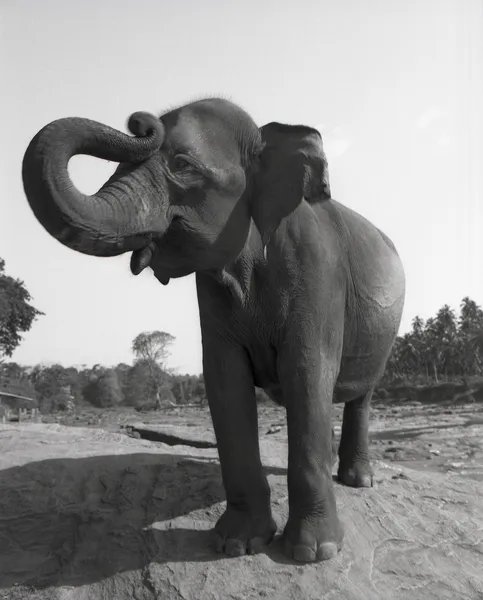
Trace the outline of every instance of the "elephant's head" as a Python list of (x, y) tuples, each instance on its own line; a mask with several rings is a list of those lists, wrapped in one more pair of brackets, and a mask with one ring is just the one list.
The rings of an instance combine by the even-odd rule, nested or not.
[[(161, 282), (197, 271), (220, 268), (236, 258), (245, 245), (252, 217), (265, 245), (281, 220), (293, 211), (305, 196), (308, 200), (330, 196), (326, 161), (320, 136), (315, 130), (272, 123), (259, 130), (249, 115), (232, 103), (217, 98), (193, 103), (168, 113), (159, 119), (147, 113), (134, 113), (127, 123), (133, 137), (96, 122), (78, 118), (59, 119), (46, 126), (33, 138), (24, 156), (23, 179), (26, 196), (37, 218), (50, 234), (67, 246), (83, 253), (99, 256), (113, 256), (132, 250), (131, 271), (137, 275), (149, 264)], [(95, 195), (86, 196), (74, 187), (67, 170), (68, 161), (74, 154), (85, 154), (121, 163), (114, 174)]]

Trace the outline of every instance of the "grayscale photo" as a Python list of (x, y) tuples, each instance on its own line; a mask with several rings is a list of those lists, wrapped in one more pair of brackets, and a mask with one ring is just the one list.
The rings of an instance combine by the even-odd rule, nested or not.
[(0, 151), (0, 600), (482, 600), (483, 596), (483, 0), (346, 0), (166, 2), (162, 0), (0, 1), (1, 142)]

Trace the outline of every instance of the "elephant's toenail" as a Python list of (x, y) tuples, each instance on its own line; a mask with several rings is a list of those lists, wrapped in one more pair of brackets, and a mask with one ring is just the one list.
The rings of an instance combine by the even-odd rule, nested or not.
[(264, 538), (260, 537), (256, 537), (250, 540), (249, 539), (248, 548), (248, 553), (251, 554), (256, 554), (260, 552), (263, 548), (265, 544)]
[(296, 545), (293, 550), (293, 557), (296, 561), (303, 562), (312, 562), (316, 560), (316, 554), (313, 549), (306, 546)]
[(359, 483), (359, 487), (372, 487), (373, 485), (372, 477), (368, 475), (361, 477)]
[(319, 546), (318, 550), (317, 555), (318, 560), (329, 560), (333, 558), (337, 555), (338, 551), (337, 544), (330, 542), (325, 542)]

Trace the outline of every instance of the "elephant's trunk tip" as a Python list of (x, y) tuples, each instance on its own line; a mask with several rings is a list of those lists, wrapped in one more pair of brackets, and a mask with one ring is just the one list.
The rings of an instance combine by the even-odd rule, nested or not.
[(131, 115), (128, 120), (127, 127), (132, 134), (138, 137), (143, 137), (152, 136), (157, 138), (158, 150), (162, 145), (164, 140), (165, 134), (164, 126), (160, 120), (150, 113), (141, 111), (137, 111)]

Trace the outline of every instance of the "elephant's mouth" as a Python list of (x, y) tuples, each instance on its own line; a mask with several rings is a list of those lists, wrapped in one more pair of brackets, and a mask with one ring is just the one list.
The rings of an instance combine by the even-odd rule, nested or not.
[(138, 275), (149, 265), (153, 255), (154, 251), (154, 244), (152, 241), (149, 245), (143, 248), (133, 251), (131, 258), (130, 264), (130, 268), (133, 275)]
[[(159, 258), (160, 250), (160, 244), (152, 240), (147, 246), (133, 251), (131, 256), (130, 267), (132, 274), (137, 276), (145, 269), (149, 266), (151, 266), (157, 279), (164, 285), (168, 284), (170, 280), (170, 276), (165, 273), (166, 268), (162, 269), (158, 263), (155, 269), (151, 264), (156, 253)], [(171, 218), (171, 223), (162, 237), (165, 238), (178, 224), (179, 219), (176, 215)], [(162, 239), (158, 238), (158, 242)]]
[[(133, 251), (130, 263), (130, 268), (133, 275), (138, 275), (146, 268), (151, 265), (150, 264), (156, 249), (155, 242), (151, 242), (149, 245), (141, 249)], [(161, 274), (158, 270), (154, 272), (155, 276), (163, 285), (167, 285), (170, 281), (170, 277), (164, 274)]]
[(166, 286), (172, 278), (180, 278), (191, 274), (194, 270), (192, 266), (183, 261), (178, 261), (170, 254), (166, 254), (166, 249), (159, 241), (153, 241), (143, 248), (132, 252), (130, 264), (130, 268), (133, 275), (138, 275), (149, 266), (152, 270), (154, 275), (158, 281)]

